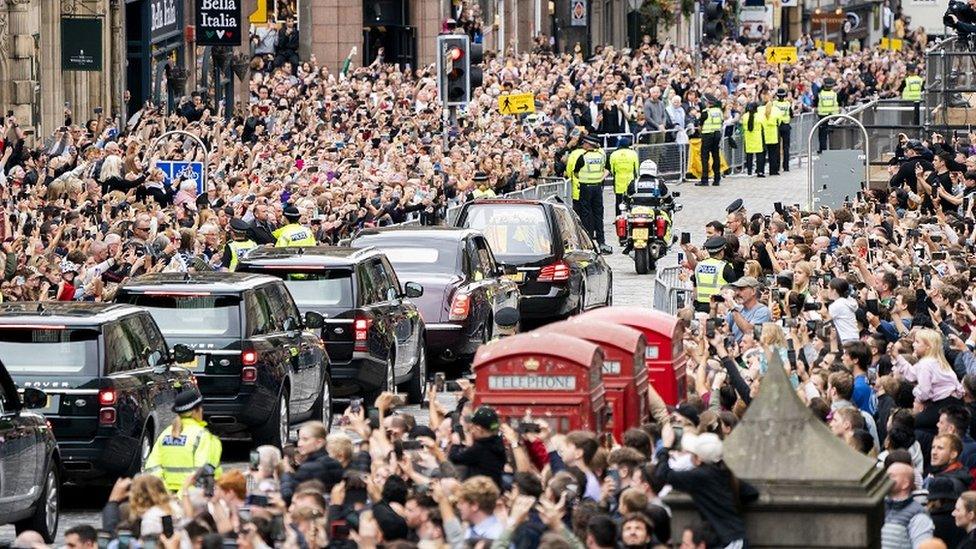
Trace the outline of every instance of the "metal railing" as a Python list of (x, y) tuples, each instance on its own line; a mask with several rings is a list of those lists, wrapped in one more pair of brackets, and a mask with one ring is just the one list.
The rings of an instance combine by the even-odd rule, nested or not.
[(683, 182), (688, 164), (688, 145), (671, 142), (667, 143), (647, 144), (634, 146), (634, 150), (638, 153), (639, 162), (650, 160), (654, 161), (657, 165), (659, 177), (669, 181)]
[(680, 276), (683, 268), (679, 266), (658, 268), (654, 282), (653, 299), (653, 308), (666, 313), (674, 315), (679, 309), (690, 304), (693, 297), (694, 290), (690, 280), (682, 280)]

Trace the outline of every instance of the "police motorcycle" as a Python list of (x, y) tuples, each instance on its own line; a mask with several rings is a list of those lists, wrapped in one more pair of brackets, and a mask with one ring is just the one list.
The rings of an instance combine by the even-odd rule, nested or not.
[(677, 192), (669, 193), (666, 185), (659, 177), (656, 163), (650, 160), (645, 160), (640, 164), (638, 178), (629, 185), (627, 194), (620, 206), (620, 211), (615, 221), (615, 230), (624, 254), (632, 254), (638, 274), (646, 274), (655, 270), (657, 261), (668, 253), (669, 247), (675, 240), (672, 231), (673, 213), (682, 210), (682, 205), (675, 203), (673, 199), (681, 195)]

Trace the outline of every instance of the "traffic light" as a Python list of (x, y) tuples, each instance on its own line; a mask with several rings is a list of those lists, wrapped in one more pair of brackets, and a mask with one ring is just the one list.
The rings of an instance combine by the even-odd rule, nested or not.
[(723, 6), (721, 1), (707, 0), (703, 4), (703, 33), (706, 38), (713, 40), (721, 40), (725, 35), (725, 27)]
[(470, 101), (473, 89), (481, 85), (482, 81), (482, 73), (480, 65), (483, 58), (483, 52), (481, 44), (472, 44), (467, 35), (442, 35), (437, 37), (437, 65), (439, 89), (439, 98), (445, 107), (454, 106), (465, 106)]

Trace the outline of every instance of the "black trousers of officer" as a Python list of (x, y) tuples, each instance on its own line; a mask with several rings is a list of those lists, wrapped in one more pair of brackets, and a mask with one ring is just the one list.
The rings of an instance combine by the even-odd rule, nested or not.
[[(818, 154), (827, 149), (828, 145), (829, 123), (825, 123), (820, 125), (818, 129)], [(827, 115), (821, 115), (819, 118), (822, 120)]]
[(708, 184), (709, 166), (709, 157), (712, 161), (711, 166), (714, 173), (714, 183), (719, 184), (721, 177), (720, 146), (722, 134), (721, 130), (702, 135), (701, 140), (700, 158), (702, 171), (701, 180), (702, 184)]
[(765, 151), (755, 153), (746, 153), (745, 158), (745, 166), (749, 175), (753, 175), (753, 159), (755, 159), (756, 168), (755, 173), (758, 174), (764, 174), (765, 166)]
[(780, 165), (780, 144), (778, 143), (765, 144), (767, 158), (769, 167), (769, 175), (779, 175)]
[(586, 184), (580, 183), (580, 202), (583, 215), (580, 216), (584, 227), (589, 234), (601, 245), (605, 244), (603, 225), (603, 186), (600, 184)]
[(782, 155), (781, 167), (784, 172), (789, 172), (790, 152), (791, 128), (790, 124), (779, 124), (779, 139)]

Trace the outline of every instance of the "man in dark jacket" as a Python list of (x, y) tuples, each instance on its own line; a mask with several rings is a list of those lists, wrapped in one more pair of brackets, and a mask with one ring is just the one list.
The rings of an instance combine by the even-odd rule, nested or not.
[(931, 453), (931, 462), (929, 472), (923, 482), (924, 487), (928, 488), (930, 483), (936, 478), (949, 478), (954, 482), (957, 492), (961, 493), (969, 489), (972, 479), (969, 471), (959, 460), (962, 450), (962, 443), (960, 438), (953, 434), (942, 434), (935, 437), (932, 442)]
[(286, 474), (282, 477), (280, 491), (285, 502), (290, 504), (291, 499), (295, 492), (298, 485), (305, 481), (316, 480), (323, 482), (327, 491), (331, 490), (334, 485), (342, 481), (344, 472), (341, 464), (328, 455), (324, 446), (318, 450), (308, 455), (295, 472)]
[(456, 465), (461, 465), (465, 467), (464, 479), (479, 475), (483, 475), (492, 479), (498, 487), (502, 490), (502, 474), (506, 459), (506, 453), (502, 439), (498, 432), (500, 425), (497, 413), (491, 407), (483, 406), (478, 408), (470, 418), (467, 433), (467, 444), (454, 444), (450, 449), (449, 460)]

